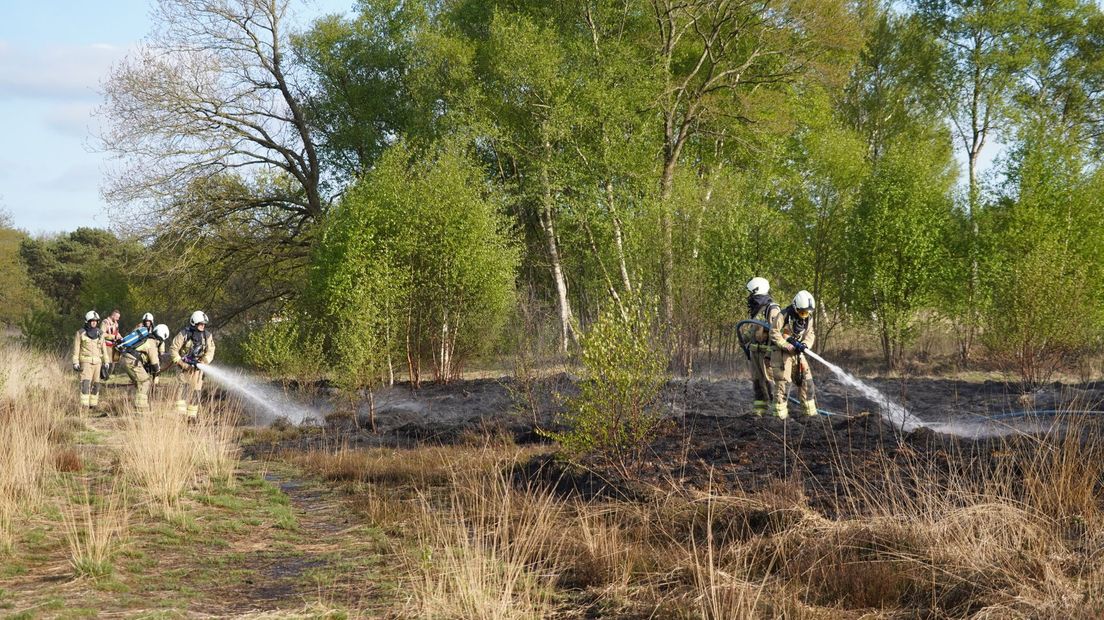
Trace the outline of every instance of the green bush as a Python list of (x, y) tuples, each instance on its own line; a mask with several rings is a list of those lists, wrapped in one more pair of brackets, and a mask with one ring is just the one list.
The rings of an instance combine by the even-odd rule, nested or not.
[(560, 443), (569, 457), (593, 456), (626, 469), (630, 468), (636, 463), (657, 432), (662, 416), (658, 403), (658, 397), (666, 381), (666, 357), (654, 341), (652, 330), (655, 325), (654, 312), (634, 303), (636, 307), (623, 313), (612, 307), (606, 310), (581, 340), (581, 359), (584, 369), (579, 395), (570, 401), (563, 419), (568, 429), (560, 433), (545, 433)]
[(77, 328), (75, 327), (70, 331), (66, 329), (66, 319), (54, 312), (46, 310), (33, 310), (20, 321), (20, 329), (25, 342), (35, 348), (46, 350), (61, 350), (69, 345)]
[(288, 379), (293, 378), (306, 381), (316, 379), (322, 374), (322, 349), (320, 340), (301, 328), (302, 323), (297, 320), (274, 320), (249, 333), (242, 345), (243, 356), (246, 363), (280, 379)]
[(518, 249), (502, 211), (501, 198), (481, 180), (481, 171), (462, 150), (445, 148), (423, 157), (399, 144), (389, 149), (374, 170), (352, 187), (331, 215), (312, 259), (307, 303), (327, 327), (325, 349), (341, 376), (338, 382), (351, 389), (370, 388), (390, 362), (405, 361), (413, 382), (417, 384), (423, 368), (429, 368), (439, 382), (458, 377), (465, 362), (486, 352), (498, 338), (513, 303)]

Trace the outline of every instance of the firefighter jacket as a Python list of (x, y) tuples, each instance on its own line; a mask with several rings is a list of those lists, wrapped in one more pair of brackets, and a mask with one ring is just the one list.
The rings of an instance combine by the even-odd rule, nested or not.
[(815, 335), (813, 325), (813, 319), (811, 315), (805, 319), (801, 319), (794, 307), (790, 305), (783, 310), (773, 306), (770, 311), (770, 317), (771, 330), (770, 335), (771, 343), (776, 347), (783, 350), (789, 350), (788, 337), (793, 336), (811, 349), (815, 341)]
[(199, 363), (208, 364), (212, 362), (215, 351), (215, 345), (213, 335), (208, 331), (200, 331), (190, 326), (177, 333), (170, 346), (171, 360), (173, 364), (178, 364), (186, 357), (194, 355)]
[(152, 337), (148, 337), (143, 340), (137, 345), (122, 353), (122, 357), (126, 366), (133, 367), (160, 364), (160, 349), (158, 340)]
[(101, 362), (105, 364), (110, 363), (111, 358), (104, 334), (101, 330), (84, 327), (77, 331), (74, 337), (71, 363), (75, 365), (79, 363), (86, 363)]

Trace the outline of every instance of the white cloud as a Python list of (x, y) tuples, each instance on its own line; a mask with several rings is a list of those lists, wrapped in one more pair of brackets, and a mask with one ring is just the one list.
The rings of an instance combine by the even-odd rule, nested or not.
[(0, 98), (38, 98), (72, 100), (77, 99), (97, 99), (99, 84), (106, 76), (112, 64), (125, 54), (125, 49), (107, 44), (75, 45), (53, 45), (41, 47), (17, 46), (0, 40)]

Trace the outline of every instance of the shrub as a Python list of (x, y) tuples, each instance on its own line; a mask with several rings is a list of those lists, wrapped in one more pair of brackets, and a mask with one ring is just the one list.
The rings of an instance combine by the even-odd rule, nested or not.
[(657, 431), (661, 418), (657, 405), (657, 399), (666, 380), (666, 358), (653, 341), (652, 330), (655, 323), (653, 313), (641, 304), (629, 304), (623, 312), (613, 307), (605, 311), (581, 341), (584, 376), (579, 386), (580, 394), (570, 401), (563, 420), (568, 428), (565, 432), (545, 433), (559, 442), (570, 457), (594, 456), (625, 468), (636, 462)]
[(301, 328), (302, 322), (296, 319), (274, 320), (251, 332), (245, 340), (242, 346), (245, 362), (266, 373), (282, 379), (312, 380), (319, 377), (323, 368), (322, 359), (322, 343), (318, 337)]

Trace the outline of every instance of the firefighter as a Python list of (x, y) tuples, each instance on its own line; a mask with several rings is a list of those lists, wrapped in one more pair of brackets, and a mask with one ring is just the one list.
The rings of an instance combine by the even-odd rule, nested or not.
[[(748, 355), (753, 391), (753, 415), (760, 416), (768, 412), (770, 403), (774, 395), (774, 383), (770, 363), (771, 347), (769, 329), (752, 325), (747, 339), (748, 345)], [(771, 309), (780, 309), (779, 305), (773, 302), (769, 295), (770, 285), (764, 277), (754, 277), (745, 285), (749, 293), (747, 303), (749, 318), (769, 324)]]
[(775, 381), (773, 412), (780, 419), (788, 418), (788, 388), (791, 381), (798, 387), (798, 394), (805, 416), (817, 416), (813, 379), (809, 363), (803, 354), (806, 349), (813, 346), (815, 339), (812, 314), (815, 309), (815, 300), (807, 290), (798, 291), (789, 307), (779, 310), (773, 307), (770, 311), (770, 339), (774, 349), (772, 356), (772, 367)]
[(152, 333), (155, 326), (155, 321), (154, 316), (151, 312), (147, 312), (142, 316), (138, 325), (136, 325), (134, 329), (138, 329), (143, 327), (148, 330)]
[[(147, 312), (142, 315), (140, 322), (134, 328), (131, 332), (144, 328), (152, 335), (155, 325), (155, 319), (153, 313)], [(166, 354), (168, 345), (168, 338), (161, 340), (156, 340), (159, 356), (163, 356)], [(152, 384), (155, 386), (160, 384), (160, 374), (154, 374), (152, 378)]]
[(176, 409), (191, 421), (197, 420), (204, 373), (196, 365), (201, 364), (210, 364), (214, 357), (215, 347), (213, 336), (206, 329), (208, 318), (204, 312), (197, 310), (191, 314), (188, 326), (181, 330), (174, 338), (170, 347), (171, 360), (180, 370), (179, 376), (181, 391), (176, 401)]
[(100, 328), (104, 335), (106, 344), (111, 354), (111, 361), (102, 367), (102, 377), (105, 381), (113, 372), (116, 364), (119, 360), (118, 353), (114, 351), (114, 346), (117, 340), (121, 338), (119, 331), (120, 312), (116, 307), (101, 322)]
[(120, 338), (119, 328), (120, 316), (120, 312), (117, 308), (112, 310), (108, 317), (104, 318), (102, 322), (101, 328), (104, 333), (106, 339), (112, 343)]
[(155, 379), (160, 372), (160, 353), (165, 342), (170, 336), (169, 328), (163, 324), (154, 326), (148, 337), (141, 340), (138, 344), (128, 347), (119, 347), (118, 350), (124, 363), (124, 368), (136, 390), (134, 404), (138, 413), (148, 413), (150, 409), (150, 391)]
[[(144, 328), (152, 334), (155, 327), (155, 319), (153, 314), (147, 311), (142, 317), (140, 323), (135, 326), (134, 330)], [(167, 338), (157, 341), (158, 350), (160, 355), (164, 355), (169, 343)]]
[(94, 408), (98, 406), (101, 377), (101, 368), (110, 363), (111, 358), (104, 333), (100, 328), (100, 316), (92, 309), (85, 314), (85, 325), (74, 335), (72, 361), (74, 370), (80, 373), (80, 401), (82, 408)]

